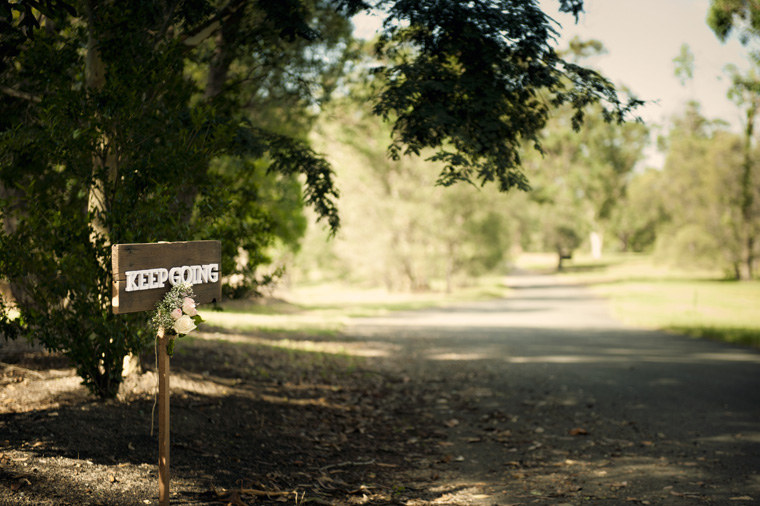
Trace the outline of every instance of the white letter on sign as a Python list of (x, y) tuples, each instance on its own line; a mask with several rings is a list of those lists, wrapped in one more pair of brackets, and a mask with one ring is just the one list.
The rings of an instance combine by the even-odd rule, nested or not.
[(144, 290), (148, 288), (148, 271), (142, 270), (141, 271), (137, 271), (139, 272), (138, 281), (138, 289), (140, 290)]
[(126, 291), (135, 291), (139, 289), (135, 281), (140, 271), (127, 271), (126, 274), (126, 283), (127, 281)]
[(215, 283), (219, 280), (218, 264), (205, 264), (203, 265), (198, 265), (174, 267), (169, 270), (162, 268), (139, 270), (126, 272), (126, 286), (125, 290), (129, 292), (136, 291), (153, 289), (165, 287), (167, 281), (173, 286), (183, 283), (194, 284), (211, 283)]
[(180, 269), (182, 269), (182, 280), (186, 283), (192, 284), (193, 282), (193, 278), (192, 269), (188, 266), (184, 266)]
[(158, 280), (158, 274), (156, 270), (149, 270), (148, 273), (149, 280), (148, 287), (150, 289), (158, 288), (159, 287)]
[(163, 288), (169, 276), (168, 270), (161, 268), (151, 269), (131, 271), (126, 271), (126, 292)]
[(181, 273), (181, 268), (175, 267), (173, 267), (169, 272), (169, 281), (172, 286), (176, 286), (182, 282)]
[(210, 264), (206, 264), (199, 267), (201, 268), (200, 272), (200, 282), (204, 283), (208, 283), (209, 281), (209, 270)]
[(195, 284), (200, 284), (203, 282), (201, 278), (201, 269), (202, 269), (200, 265), (194, 265), (190, 267), (192, 271), (192, 283)]
[(164, 287), (165, 283), (168, 279), (169, 275), (167, 269), (161, 268), (163, 269), (158, 269), (158, 278), (160, 285), (160, 287)]

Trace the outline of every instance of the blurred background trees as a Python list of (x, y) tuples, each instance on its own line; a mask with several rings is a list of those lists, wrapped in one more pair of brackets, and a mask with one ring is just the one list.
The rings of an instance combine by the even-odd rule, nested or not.
[[(453, 192), (428, 192), (431, 173), (427, 165), (409, 157), (395, 162), (384, 157), (385, 138), (392, 134), (368, 113), (361, 99), (352, 104), (348, 100), (322, 118), (314, 132), (315, 141), (334, 163), (348, 172), (339, 177), (347, 189), (341, 201), (349, 221), (332, 245), (327, 245), (313, 229), (308, 235), (309, 253), (301, 256), (300, 279), (340, 278), (399, 289), (450, 288), (479, 274), (508, 272), (515, 257), (525, 251), (554, 251), (560, 268), (580, 250), (597, 259), (607, 252), (651, 253), (659, 263), (720, 271), (728, 279), (752, 279), (757, 276), (760, 187), (756, 182), (757, 152), (754, 129), (757, 96), (754, 76), (728, 68), (726, 73), (733, 83), (729, 93), (746, 119), (743, 134), (735, 133), (724, 121), (703, 117), (698, 102), (685, 102), (681, 113), (662, 126), (657, 148), (664, 160), (661, 166), (649, 167), (650, 127), (639, 123), (608, 124), (602, 111), (591, 106), (586, 112), (584, 127), (578, 132), (573, 127), (573, 111), (564, 105), (553, 108), (539, 137), (542, 152), (523, 145), (520, 154), (522, 168), (531, 188), (527, 193), (489, 194), (488, 189), (464, 185)], [(605, 49), (599, 41), (573, 40), (563, 54), (577, 63)], [(694, 74), (695, 57), (685, 44), (674, 58), (676, 75), (686, 87)], [(469, 199), (476, 201), (479, 218), (467, 212)], [(408, 178), (401, 191), (393, 189), (391, 182)]]

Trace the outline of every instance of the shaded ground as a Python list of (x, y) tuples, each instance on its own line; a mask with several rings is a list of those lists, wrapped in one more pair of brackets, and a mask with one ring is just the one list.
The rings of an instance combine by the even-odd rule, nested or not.
[[(172, 479), (173, 503), (191, 505), (266, 502), (349, 504), (367, 502), (395, 502), (404, 490), (416, 489), (416, 480), (428, 481), (435, 474), (436, 446), (446, 435), (420, 408), (433, 400), (402, 377), (368, 368), (363, 363), (346, 356), (272, 348), (261, 344), (261, 338), (236, 335), (233, 343), (218, 340), (222, 335), (204, 334), (207, 339), (183, 340), (172, 362)], [(95, 504), (114, 505), (153, 504), (157, 502), (157, 437), (149, 435), (155, 378), (152, 370), (130, 382), (119, 402), (91, 402), (69, 369), (49, 369), (60, 365), (56, 358), (31, 353), (20, 356), (14, 365), (4, 367), (0, 400), (0, 504)], [(233, 490), (243, 488), (270, 495), (243, 494), (236, 500)]]
[[(741, 348), (625, 328), (607, 316), (604, 305), (579, 287), (554, 285), (551, 278), (514, 278), (515, 298), (358, 321), (339, 337), (210, 332), (180, 342), (172, 364), (172, 504), (331, 504), (475, 505), (760, 504), (760, 353)], [(157, 500), (157, 437), (149, 435), (155, 378), (148, 356), (145, 374), (130, 378), (118, 403), (93, 403), (58, 357), (5, 347), (0, 362), (0, 504), (155, 504)]]

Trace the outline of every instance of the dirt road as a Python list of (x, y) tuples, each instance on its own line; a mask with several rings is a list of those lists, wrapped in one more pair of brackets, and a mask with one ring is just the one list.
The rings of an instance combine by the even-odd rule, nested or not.
[(610, 316), (604, 303), (582, 287), (558, 283), (554, 277), (525, 276), (509, 278), (515, 294), (512, 298), (436, 310), (403, 313), (355, 321), (347, 333), (374, 346), (417, 380), (449, 386), (436, 402), (436, 415), (448, 432), (450, 468), (444, 479), (458, 484), (458, 492), (445, 500), (486, 504), (760, 504), (760, 352), (714, 342), (624, 327)]
[[(353, 321), (343, 334), (283, 333), (212, 327), (179, 344), (172, 362), (172, 504), (187, 506), (318, 505), (333, 506), (492, 506), (536, 505), (610, 506), (624, 504), (665, 505), (760, 505), (760, 353), (754, 350), (624, 327), (609, 316), (604, 303), (581, 287), (559, 284), (554, 277), (510, 277), (514, 296), (506, 299)], [(64, 356), (31, 349), (0, 359), (0, 506), (131, 506), (157, 503), (157, 440), (150, 432), (156, 377), (149, 354), (142, 374), (127, 378), (118, 401), (100, 402), (89, 396)]]

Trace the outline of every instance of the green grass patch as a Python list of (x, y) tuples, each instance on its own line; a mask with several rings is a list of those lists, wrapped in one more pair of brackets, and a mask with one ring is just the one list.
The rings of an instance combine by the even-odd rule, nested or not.
[(204, 313), (203, 317), (208, 325), (243, 332), (255, 331), (271, 333), (295, 333), (326, 337), (333, 337), (344, 327), (347, 319), (336, 316), (312, 314), (307, 312), (296, 314), (267, 314), (223, 311)]
[(760, 330), (749, 328), (736, 328), (724, 327), (720, 328), (712, 327), (688, 327), (675, 326), (667, 328), (667, 330), (700, 338), (707, 338), (727, 342), (756, 347), (760, 347)]
[[(656, 264), (648, 257), (617, 255), (597, 263), (580, 261), (580, 268), (565, 275), (568, 280), (590, 284), (595, 292), (609, 299), (613, 314), (625, 322), (640, 327), (663, 329), (701, 338), (708, 338), (760, 347), (760, 282), (746, 282), (728, 281), (721, 279), (719, 273), (678, 269)], [(597, 269), (584, 269), (584, 265), (603, 265)]]

